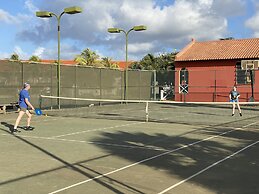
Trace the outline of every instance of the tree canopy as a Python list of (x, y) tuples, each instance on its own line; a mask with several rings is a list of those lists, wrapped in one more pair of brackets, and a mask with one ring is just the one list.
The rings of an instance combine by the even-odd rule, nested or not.
[(177, 53), (173, 52), (175, 53), (160, 54), (160, 55), (156, 57), (152, 54), (148, 54), (142, 58), (139, 62), (134, 62), (131, 66), (132, 69), (149, 70), (167, 70), (174, 69), (174, 60)]
[(96, 52), (91, 50), (88, 48), (84, 50), (83, 50), (81, 54), (76, 56), (74, 60), (80, 65), (91, 66), (95, 66), (95, 64), (99, 58), (99, 56)]
[(40, 62), (41, 60), (38, 56), (34, 55), (30, 57), (29, 61), (34, 62)]
[(78, 65), (89, 66), (99, 67), (114, 68), (119, 68), (118, 64), (112, 61), (112, 59), (108, 57), (103, 57), (101, 60), (100, 57), (96, 52), (91, 50), (88, 48), (84, 50), (83, 50), (81, 54), (76, 56), (74, 60), (75, 61), (76, 61)]
[(10, 60), (19, 61), (20, 59), (18, 54), (15, 53), (11, 55)]

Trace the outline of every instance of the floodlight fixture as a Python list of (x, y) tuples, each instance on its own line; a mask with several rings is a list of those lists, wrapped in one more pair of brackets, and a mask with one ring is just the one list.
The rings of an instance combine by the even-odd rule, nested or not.
[(142, 31), (147, 30), (147, 27), (143, 25), (139, 25), (141, 26), (134, 26), (133, 29), (135, 31)]
[(80, 7), (75, 6), (73, 7), (69, 7), (64, 9), (64, 13), (69, 14), (74, 14), (81, 13), (82, 12), (82, 8)]
[(108, 32), (111, 33), (120, 33), (121, 31), (121, 29), (117, 28), (108, 28)]
[[(73, 7), (69, 7), (64, 9), (64, 11), (59, 15), (54, 14), (56, 13), (45, 11), (38, 11), (36, 12), (36, 16), (42, 18), (49, 18), (53, 16), (55, 16), (57, 19), (58, 23), (57, 27), (58, 31), (58, 58), (57, 79), (57, 96), (60, 97), (61, 90), (60, 69), (60, 21), (63, 14), (75, 14), (80, 13), (82, 12), (82, 8), (75, 6)], [(60, 108), (60, 100), (58, 97), (58, 102), (57, 102), (59, 110)]]
[(111, 33), (119, 33), (123, 32), (125, 35), (126, 40), (125, 49), (125, 58), (126, 66), (124, 80), (125, 85), (124, 86), (124, 99), (126, 100), (128, 97), (128, 36), (131, 31), (142, 31), (147, 30), (147, 27), (144, 25), (137, 25), (139, 26), (135, 26), (126, 32), (125, 30), (118, 28), (108, 28), (108, 32)]
[(52, 13), (47, 11), (40, 11), (36, 12), (36, 15), (37, 17), (46, 18), (52, 17)]

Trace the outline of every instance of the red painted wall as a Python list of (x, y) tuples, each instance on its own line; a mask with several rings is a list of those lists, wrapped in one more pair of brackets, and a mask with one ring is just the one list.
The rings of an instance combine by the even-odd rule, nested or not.
[[(236, 75), (235, 68), (237, 60), (219, 60), (215, 61), (204, 61), (182, 62), (175, 62), (175, 68), (176, 72), (175, 79), (175, 101), (204, 102), (224, 102), (228, 101), (229, 92), (233, 87), (236, 83)], [(186, 94), (180, 93), (179, 83), (180, 81), (180, 69), (185, 68), (189, 71), (189, 76), (188, 93)], [(243, 84), (241, 85), (237, 85), (238, 90), (241, 94), (240, 101), (248, 101), (251, 94), (251, 84)], [(256, 83), (257, 77), (259, 80), (259, 73), (257, 70), (255, 73), (254, 95), (255, 99), (259, 99), (259, 91), (258, 87)]]

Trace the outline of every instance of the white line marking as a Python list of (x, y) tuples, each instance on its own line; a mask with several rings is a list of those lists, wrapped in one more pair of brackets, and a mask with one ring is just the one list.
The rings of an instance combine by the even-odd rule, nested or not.
[(259, 121), (258, 121), (251, 123), (242, 127), (243, 128), (245, 128), (253, 125), (259, 123)]
[(164, 190), (157, 194), (162, 194), (167, 192), (172, 189), (186, 182), (200, 174), (221, 163), (228, 159), (229, 159), (234, 156), (245, 150), (258, 143), (259, 143), (259, 141), (257, 141), (245, 147), (230, 155), (212, 164), (196, 173), (185, 179), (179, 182)]
[(119, 125), (109, 127), (101, 128), (94, 129), (82, 131), (71, 133), (60, 135), (56, 136), (52, 136), (52, 138), (57, 138), (67, 136), (80, 134), (90, 132), (104, 130), (108, 129), (112, 129), (122, 127), (133, 125), (139, 124), (143, 124), (145, 122), (134, 122), (136, 123), (131, 123), (127, 124)]
[[(141, 145), (130, 145), (114, 144), (110, 143), (96, 142), (80, 140), (66, 139), (56, 138), (55, 136), (51, 137), (33, 136), (18, 134), (13, 134), (14, 136), (18, 136), (20, 137), (37, 139), (50, 140), (61, 141), (68, 142), (83, 143), (101, 145), (105, 145), (109, 146), (125, 148), (134, 149), (142, 149), (158, 151), (169, 151), (171, 150), (159, 148), (149, 146)], [(213, 131), (209, 130), (201, 129), (197, 129), (200, 131), (207, 131), (216, 134), (221, 134), (222, 132)], [(165, 138), (163, 138), (158, 140), (150, 142), (151, 143), (157, 142), (165, 140)], [(2, 133), (0, 135), (5, 136), (10, 136), (10, 134)], [(227, 128), (232, 129), (241, 130), (241, 128), (233, 128), (229, 127)], [(131, 144), (133, 143), (135, 142), (131, 142)], [(183, 135), (185, 135), (184, 133)]]
[[(16, 136), (26, 138), (40, 139), (47, 140), (63, 141), (68, 142), (85, 143), (90, 144), (103, 145), (117, 147), (133, 149), (144, 149), (148, 150), (163, 151), (169, 151), (169, 150), (158, 148), (149, 147), (145, 146), (137, 145), (136, 146), (130, 145), (114, 144), (110, 143), (94, 142), (90, 141), (76, 140), (67, 139), (63, 139), (51, 137), (47, 137), (31, 136), (24, 135), (14, 134)], [(3, 136), (10, 136), (10, 134), (0, 134)]]
[(162, 156), (167, 155), (174, 152), (181, 150), (202, 142), (207, 141), (214, 138), (224, 135), (232, 132), (237, 130), (234, 129), (229, 131), (221, 133), (221, 134), (213, 136), (197, 141), (180, 147), (175, 149), (171, 150), (168, 151), (152, 157), (144, 159), (135, 163), (133, 163), (131, 164), (109, 172), (95, 177), (90, 179), (87, 179), (85, 180), (71, 185), (60, 189), (49, 193), (49, 194), (53, 194), (61, 192), (80, 185), (86, 183), (103, 177), (120, 171), (124, 170), (142, 163), (155, 159)]

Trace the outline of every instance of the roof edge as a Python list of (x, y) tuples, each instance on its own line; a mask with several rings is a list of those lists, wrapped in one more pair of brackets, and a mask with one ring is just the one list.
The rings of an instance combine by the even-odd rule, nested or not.
[(175, 58), (175, 61), (177, 61), (177, 58), (180, 57), (189, 49), (196, 43), (196, 40), (194, 39), (192, 39), (191, 42), (178, 53)]

